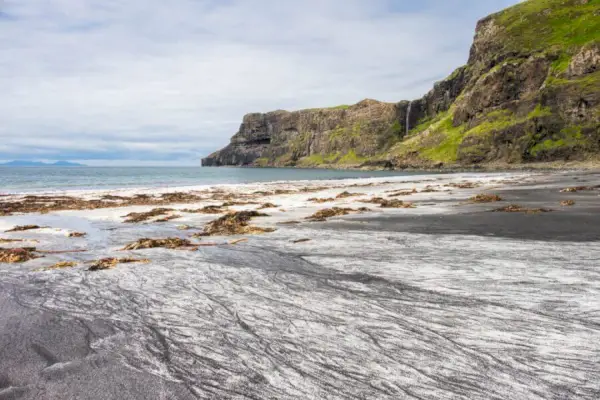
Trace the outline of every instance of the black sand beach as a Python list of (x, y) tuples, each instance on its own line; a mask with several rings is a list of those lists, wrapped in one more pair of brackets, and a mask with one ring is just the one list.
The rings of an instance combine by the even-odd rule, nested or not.
[[(600, 204), (599, 189), (560, 194), (565, 187), (600, 185), (600, 173), (539, 174), (530, 179), (512, 178), (513, 184), (485, 183), (474, 189), (435, 193), (432, 198), (415, 200), (415, 209), (349, 215), (317, 223), (304, 222), (289, 203), (273, 223), (277, 232), (249, 237), (247, 243), (201, 247), (194, 251), (151, 250), (130, 252), (152, 259), (148, 265), (126, 265), (93, 273), (81, 268), (41, 272), (33, 270), (60, 259), (90, 260), (114, 252), (126, 242), (150, 234), (175, 235), (177, 223), (131, 226), (87, 212), (91, 238), (77, 239), (90, 253), (44, 257), (24, 264), (0, 264), (0, 399), (558, 399), (596, 399), (600, 397)], [(479, 192), (497, 193), (504, 201), (488, 204), (470, 204), (465, 199)], [(550, 208), (553, 212), (491, 212), (508, 204), (518, 204), (529, 209)], [(42, 233), (30, 236), (63, 248), (65, 239)], [(470, 179), (451, 175), (418, 185)], [(281, 226), (277, 222), (300, 218), (301, 224)], [(376, 195), (400, 185), (385, 183)], [(572, 207), (559, 205), (565, 198), (576, 201)], [(59, 215), (67, 219), (81, 214), (67, 212)], [(272, 197), (272, 202), (283, 203), (285, 197)], [(355, 199), (343, 204), (355, 207)]]

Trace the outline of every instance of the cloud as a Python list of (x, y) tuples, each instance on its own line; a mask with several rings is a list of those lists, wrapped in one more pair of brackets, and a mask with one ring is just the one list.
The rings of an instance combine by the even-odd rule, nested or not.
[(388, 101), (417, 98), (428, 91), (434, 81), (440, 79), (465, 62), (477, 18), (517, 2), (508, 0), (471, 0), (410, 2), (401, 0), (305, 0), (301, 2), (274, 0), (177, 0), (170, 2), (154, 0), (5, 0), (0, 11), (0, 86), (4, 92), (0, 102), (1, 136), (0, 158), (61, 158), (160, 161), (195, 163), (204, 155), (228, 142), (246, 112), (325, 106), (356, 102), (367, 97)]

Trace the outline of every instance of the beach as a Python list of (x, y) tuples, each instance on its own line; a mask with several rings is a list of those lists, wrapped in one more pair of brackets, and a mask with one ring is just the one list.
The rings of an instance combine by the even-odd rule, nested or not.
[[(51, 192), (2, 195), (3, 215), (0, 219), (0, 247), (26, 249), (34, 258), (24, 262), (0, 264), (0, 399), (580, 399), (600, 398), (600, 172), (523, 172), (459, 173), (332, 180)], [(177, 238), (186, 242), (165, 247), (122, 250), (144, 238), (156, 239)], [(105, 268), (97, 262), (108, 257), (116, 260)], [(30, 224), (40, 228), (6, 232)], [(213, 223), (229, 214), (240, 217)]]

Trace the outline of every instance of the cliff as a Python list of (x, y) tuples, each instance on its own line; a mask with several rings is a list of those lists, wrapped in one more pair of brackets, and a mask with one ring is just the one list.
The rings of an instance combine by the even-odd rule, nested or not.
[(519, 163), (596, 158), (600, 155), (600, 0), (529, 0), (478, 21), (467, 65), (459, 68), (420, 99), (393, 104), (367, 100), (352, 106), (294, 111), (277, 111), (265, 114), (248, 114), (228, 146), (202, 160), (202, 165), (313, 166), (350, 166), (373, 165), (401, 167), (462, 166), (493, 163)]

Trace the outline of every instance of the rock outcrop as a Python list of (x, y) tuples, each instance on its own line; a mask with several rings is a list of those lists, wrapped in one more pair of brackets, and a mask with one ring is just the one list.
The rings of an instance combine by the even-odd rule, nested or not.
[(600, 156), (600, 0), (529, 0), (478, 21), (467, 65), (459, 68), (420, 99), (393, 104), (365, 100), (353, 106), (247, 115), (229, 146), (202, 160), (203, 165), (307, 166), (359, 166), (428, 167), (444, 165), (459, 166), (493, 163), (519, 163), (561, 160), (579, 160)]
[(405, 106), (366, 99), (355, 105), (330, 108), (302, 110), (293, 112), (277, 111), (261, 114), (249, 114), (245, 116), (238, 132), (232, 138), (228, 146), (202, 160), (204, 166), (234, 165), (273, 165), (277, 166), (296, 165), (318, 165), (326, 163), (351, 164), (361, 163), (370, 157), (376, 156), (383, 149), (388, 149), (402, 137), (404, 130)]

